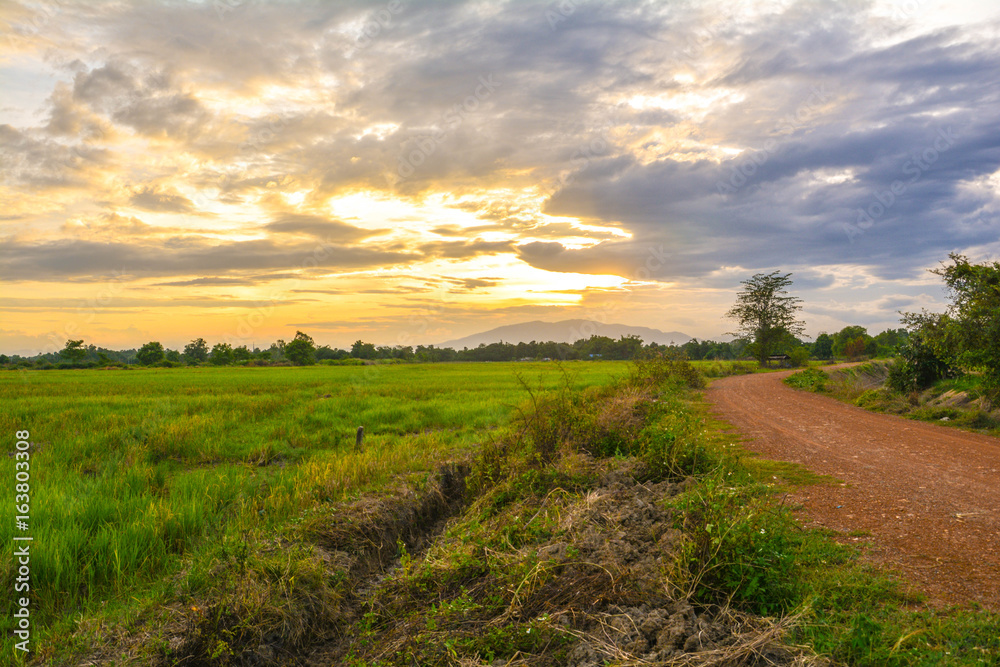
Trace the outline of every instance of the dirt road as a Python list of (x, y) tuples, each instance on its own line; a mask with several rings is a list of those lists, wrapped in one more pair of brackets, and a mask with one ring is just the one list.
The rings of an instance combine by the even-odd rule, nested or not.
[[(715, 381), (706, 393), (715, 413), (749, 438), (744, 447), (767, 458), (800, 463), (815, 472), (836, 477), (846, 485), (818, 485), (801, 488), (789, 498), (803, 506), (804, 519), (843, 533), (843, 541), (868, 541), (867, 556), (879, 564), (896, 570), (927, 596), (934, 606), (977, 602), (990, 609), (1000, 610), (1000, 439), (868, 411), (822, 396), (789, 388), (781, 382), (790, 372), (729, 377)], [(852, 538), (846, 534), (852, 531), (867, 531), (867, 537)]]

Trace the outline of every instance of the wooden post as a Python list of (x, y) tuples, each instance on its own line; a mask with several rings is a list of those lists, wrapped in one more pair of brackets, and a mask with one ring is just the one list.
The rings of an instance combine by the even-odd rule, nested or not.
[(364, 433), (364, 426), (359, 426), (357, 430), (355, 450), (358, 452), (362, 452), (362, 445)]

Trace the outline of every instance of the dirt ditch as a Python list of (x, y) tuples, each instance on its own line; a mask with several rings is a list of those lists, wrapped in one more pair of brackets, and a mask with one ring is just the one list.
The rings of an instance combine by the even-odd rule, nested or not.
[[(676, 556), (685, 539), (675, 513), (666, 502), (689, 488), (694, 481), (642, 483), (646, 472), (632, 459), (596, 462), (585, 456), (573, 456), (549, 477), (547, 486), (509, 498), (513, 482), (473, 500), (445, 523), (417, 537), (404, 565), (394, 556), (396, 527), (377, 531), (348, 522), (354, 528), (331, 530), (332, 535), (353, 535), (323, 546), (343, 568), (359, 561), (350, 549), (369, 543), (368, 553), (383, 555), (392, 568), (357, 584), (356, 622), (344, 635), (312, 651), (304, 662), (309, 665), (360, 664), (564, 665), (590, 667), (617, 660), (625, 664), (697, 665), (805, 665), (812, 659), (780, 642), (785, 624), (741, 614), (715, 605), (693, 605), (676, 586), (682, 579)], [(399, 519), (409, 511), (389, 511), (390, 522), (402, 529)], [(392, 542), (392, 548), (373, 546)]]
[[(264, 549), (264, 556), (286, 553), (302, 559), (302, 549), (309, 554), (304, 574), (319, 574), (297, 594), (287, 576), (255, 581), (252, 572), (246, 571), (246, 586), (200, 605), (190, 607), (198, 613), (168, 631), (171, 637), (161, 664), (193, 666), (225, 664), (255, 666), (320, 664), (331, 665), (349, 642), (351, 625), (357, 622), (369, 594), (394, 566), (398, 566), (401, 550), (418, 553), (440, 532), (448, 518), (460, 512), (465, 504), (465, 478), (470, 469), (466, 463), (448, 463), (418, 484), (401, 481), (375, 493), (326, 507), (322, 513), (313, 515), (299, 527), (298, 544), (286, 538), (278, 539)], [(274, 603), (260, 601), (277, 588), (285, 588), (277, 602), (288, 606), (295, 617), (253, 618), (274, 609)], [(263, 565), (263, 569), (273, 571), (275, 566)]]
[(139, 645), (131, 633), (111, 638), (83, 664), (115, 664), (126, 655), (160, 656), (147, 664), (176, 665), (305, 666), (355, 665), (539, 665), (591, 667), (611, 663), (626, 665), (826, 665), (803, 648), (784, 645), (783, 638), (795, 619), (764, 619), (716, 605), (693, 603), (683, 557), (692, 539), (686, 532), (690, 517), (676, 503), (697, 487), (693, 479), (658, 482), (644, 464), (632, 457), (592, 458), (586, 454), (565, 454), (552, 461), (513, 470), (499, 482), (473, 494), (468, 491), (468, 464), (450, 464), (423, 478), (411, 476), (373, 494), (329, 505), (310, 515), (292, 532), (265, 545), (234, 578), (232, 562), (220, 564), (219, 587), (208, 599), (173, 609), (176, 620), (158, 631), (160, 649)]

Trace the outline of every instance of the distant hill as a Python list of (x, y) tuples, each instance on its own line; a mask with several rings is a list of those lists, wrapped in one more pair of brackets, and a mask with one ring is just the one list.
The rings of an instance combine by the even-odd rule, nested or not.
[(604, 336), (618, 340), (621, 336), (634, 335), (639, 336), (646, 344), (655, 342), (664, 345), (673, 344), (682, 345), (693, 338), (681, 332), (665, 332), (652, 328), (619, 324), (602, 324), (598, 322), (579, 319), (549, 322), (536, 321), (503, 326), (484, 332), (436, 344), (437, 347), (447, 347), (459, 350), (466, 348), (475, 348), (482, 344), (489, 344), (499, 342), (511, 343), (552, 341), (562, 343), (570, 343), (596, 335)]

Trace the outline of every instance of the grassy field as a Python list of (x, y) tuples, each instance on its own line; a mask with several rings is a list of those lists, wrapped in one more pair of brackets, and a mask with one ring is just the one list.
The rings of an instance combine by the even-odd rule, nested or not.
[[(436, 364), (351, 367), (180, 369), (56, 372), (0, 376), (10, 455), (17, 430), (31, 430), (32, 664), (187, 665), (488, 665), (499, 659), (509, 664), (562, 665), (592, 658), (601, 664), (801, 664), (908, 665), (996, 665), (998, 616), (978, 609), (930, 610), (888, 577), (863, 565), (859, 550), (797, 525), (782, 496), (787, 489), (832, 482), (799, 466), (746, 457), (729, 425), (714, 421), (698, 393), (706, 374), (725, 375), (753, 369), (668, 361), (633, 364), (613, 362)], [(14, 580), (10, 502), (0, 523), (3, 577)], [(10, 607), (5, 614), (1, 665), (13, 654)], [(354, 450), (355, 428), (366, 428), (364, 451)], [(1, 474), (14, 477), (14, 457), (7, 456)]]
[[(48, 632), (65, 633), (73, 617), (106, 605), (123, 605), (180, 568), (185, 556), (205, 543), (221, 544), (244, 531), (281, 523), (317, 503), (332, 501), (378, 487), (395, 475), (426, 470), (487, 440), (492, 430), (506, 423), (531, 390), (548, 390), (567, 381), (575, 388), (605, 384), (626, 372), (626, 363), (602, 362), (564, 364), (449, 364), (348, 367), (216, 368), (0, 373), (0, 429), (8, 444), (0, 475), (13, 481), (15, 431), (31, 431), (30, 532), (34, 540), (31, 558), (32, 639), (45, 643)], [(0, 571), (5, 582), (13, 579), (14, 502), (5, 502), (0, 520)], [(12, 654), (12, 607), (3, 614), (2, 654)], [(356, 427), (365, 426), (364, 452), (354, 452)]]

